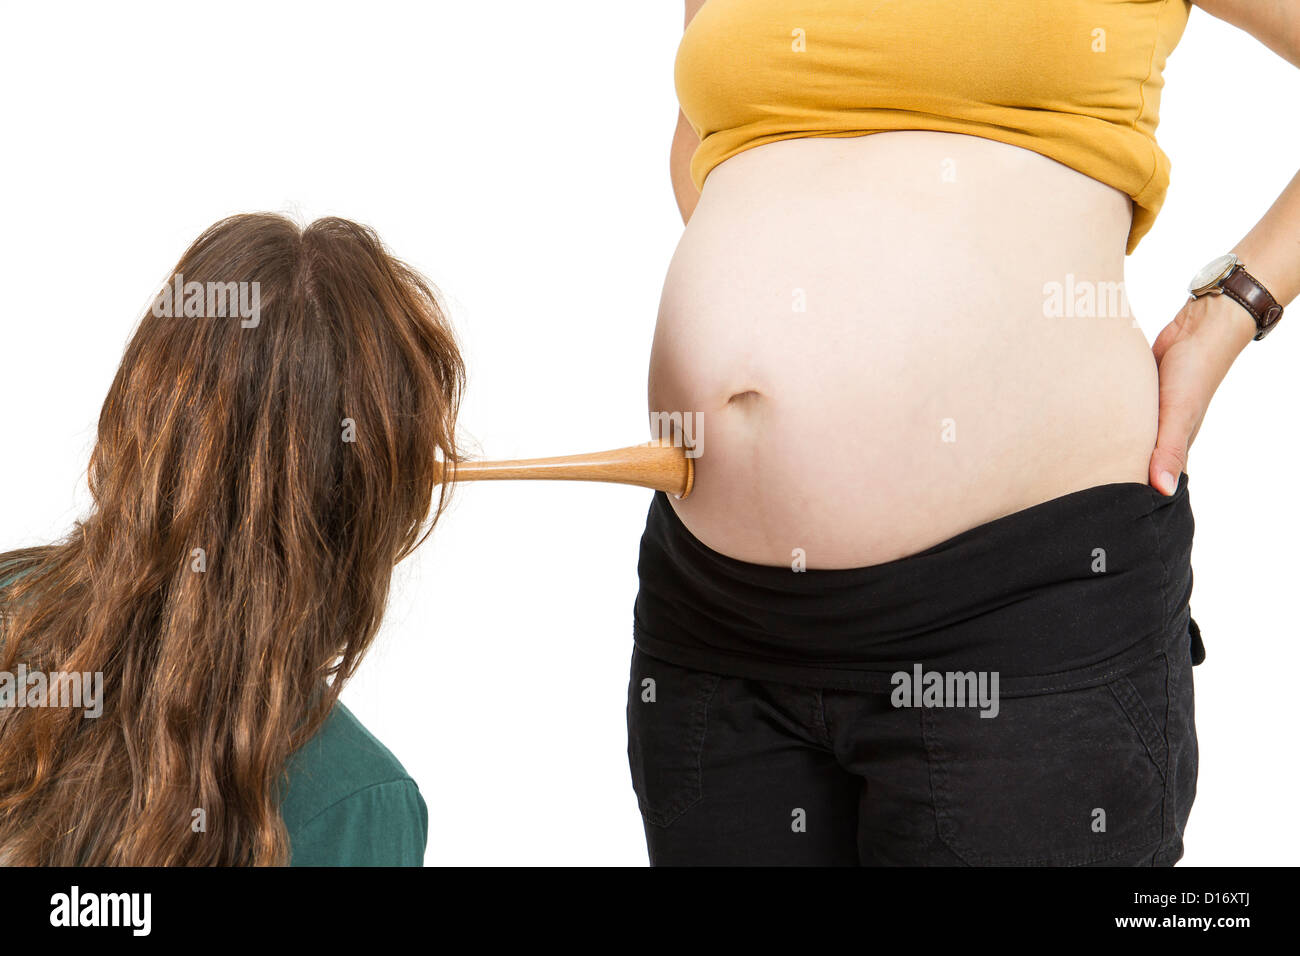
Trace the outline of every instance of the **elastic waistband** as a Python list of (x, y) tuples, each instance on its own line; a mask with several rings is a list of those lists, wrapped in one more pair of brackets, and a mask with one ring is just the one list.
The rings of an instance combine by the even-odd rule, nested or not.
[(742, 562), (710, 549), (688, 531), (663, 493), (655, 494), (641, 541), (634, 623), (635, 642), (646, 653), (681, 665), (740, 677), (861, 690), (889, 691), (891, 674), (919, 665), (938, 671), (998, 670), (1003, 695), (1043, 693), (1102, 683), (1189, 633), (1193, 523), (1184, 473), (1175, 494), (1167, 497), (1142, 483), (1109, 483), (1069, 494), (975, 527), (915, 555), (866, 568), (804, 571)]

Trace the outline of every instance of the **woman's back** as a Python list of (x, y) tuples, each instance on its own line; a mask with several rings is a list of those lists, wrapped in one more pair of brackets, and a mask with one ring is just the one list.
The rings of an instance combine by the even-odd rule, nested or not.
[[(103, 406), (88, 475), (93, 507), (61, 542), (0, 556), (20, 577), (5, 590), (6, 624), (0, 671), (94, 675), (104, 690), (99, 714), (55, 706), (0, 709), (0, 858), (13, 863), (120, 865), (231, 865), (360, 859), (420, 862), (426, 819), (415, 788), (397, 761), (335, 702), (379, 631), (394, 566), (425, 539), (445, 502), (441, 463), (456, 459), (454, 424), (464, 372), (459, 353), (433, 289), (363, 226), (330, 217), (302, 227), (280, 215), (233, 216), (212, 226), (184, 253), (134, 334)], [(297, 768), (285, 795), (285, 771)]]
[[(396, 757), (368, 731), (341, 701), (336, 702), (318, 733), (288, 759), (281, 809), (290, 844), (290, 865), (302, 866), (421, 866), (427, 839), (427, 808), (417, 785)], [(192, 811), (189, 828), (201, 838), (207, 827), (207, 809), (199, 806)], [(16, 694), (26, 689), (13, 686), (16, 675), (6, 675), (11, 679), (2, 682), (10, 694), (0, 693), (0, 707), (14, 707)], [(20, 575), (0, 573), (0, 595)]]

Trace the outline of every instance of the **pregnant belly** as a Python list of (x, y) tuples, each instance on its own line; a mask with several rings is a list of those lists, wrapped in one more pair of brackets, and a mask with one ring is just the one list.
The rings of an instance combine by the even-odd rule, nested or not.
[(861, 567), (910, 555), (984, 522), (1073, 491), (1109, 482), (1145, 482), (1158, 421), (1155, 360), (1123, 297), (1123, 253), (1131, 209), (1127, 196), (1035, 153), (974, 137), (918, 131), (776, 142), (744, 152), (714, 169), (674, 256), (663, 291), (650, 368), (650, 412), (684, 416), (697, 447), (695, 491), (673, 505), (690, 531), (716, 551), (750, 562), (787, 566), (799, 555), (809, 568)]

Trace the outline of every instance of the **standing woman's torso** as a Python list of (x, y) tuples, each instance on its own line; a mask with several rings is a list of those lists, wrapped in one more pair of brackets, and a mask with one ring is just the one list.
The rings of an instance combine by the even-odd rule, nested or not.
[(710, 547), (743, 560), (782, 566), (799, 547), (812, 567), (862, 567), (914, 553), (982, 522), (1082, 488), (1114, 481), (1144, 482), (1156, 432), (1157, 382), (1154, 358), (1122, 295), (1125, 255), (1149, 229), (1164, 198), (1170, 164), (1154, 141), (1164, 61), (1180, 37), (1188, 12), (1187, 0), (996, 0), (973, 5), (927, 0), (708, 0), (689, 25), (678, 52), (675, 80), (684, 113), (700, 140), (690, 174), (702, 193), (668, 270), (650, 367), (650, 410), (703, 414), (703, 447), (692, 497), (674, 504), (687, 527)]

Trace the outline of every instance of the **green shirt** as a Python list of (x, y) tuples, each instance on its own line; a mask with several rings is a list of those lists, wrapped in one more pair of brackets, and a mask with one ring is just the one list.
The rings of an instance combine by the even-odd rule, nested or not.
[(338, 701), (320, 731), (291, 757), (287, 767), (289, 784), (282, 803), (282, 814), (292, 842), (292, 866), (422, 866), (427, 837), (427, 808), (417, 786), (398, 760)]
[[(422, 866), (427, 839), (427, 808), (417, 786), (394, 755), (375, 738), (341, 702), (337, 702), (316, 735), (291, 756), (287, 764), (288, 781), (280, 809), (290, 838), (292, 866)], [(0, 576), (0, 588), (18, 576)]]

